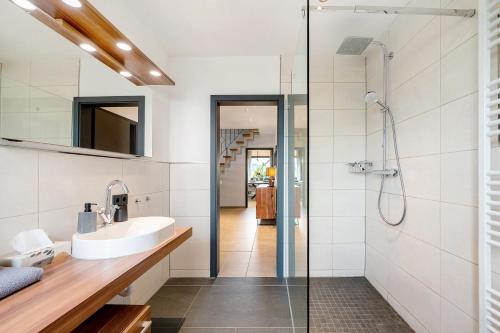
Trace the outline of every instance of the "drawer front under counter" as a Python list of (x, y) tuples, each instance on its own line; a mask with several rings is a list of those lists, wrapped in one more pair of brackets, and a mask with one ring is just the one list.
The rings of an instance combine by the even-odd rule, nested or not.
[(151, 333), (151, 311), (149, 305), (106, 305), (102, 308), (73, 331), (73, 333)]

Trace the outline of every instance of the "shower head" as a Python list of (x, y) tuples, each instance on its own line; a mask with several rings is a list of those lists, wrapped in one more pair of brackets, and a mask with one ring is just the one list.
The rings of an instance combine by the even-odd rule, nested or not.
[(360, 37), (352, 36), (345, 38), (337, 51), (337, 54), (342, 55), (361, 55), (366, 49), (374, 40), (372, 37)]
[(386, 106), (382, 101), (381, 102), (376, 92), (374, 91), (370, 91), (366, 94), (365, 99), (366, 103), (371, 104), (377, 104), (385, 110), (389, 109), (388, 108), (387, 104)]

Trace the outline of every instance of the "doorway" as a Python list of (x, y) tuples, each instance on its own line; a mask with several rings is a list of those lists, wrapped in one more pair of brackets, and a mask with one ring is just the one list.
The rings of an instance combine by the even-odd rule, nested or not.
[[(284, 98), (280, 95), (225, 95), (211, 97), (211, 259), (210, 267), (211, 276), (256, 277), (283, 277), (284, 232), (283, 222), (284, 192)], [(257, 206), (265, 208), (266, 215), (257, 215)], [(273, 120), (271, 127), (269, 119)]]

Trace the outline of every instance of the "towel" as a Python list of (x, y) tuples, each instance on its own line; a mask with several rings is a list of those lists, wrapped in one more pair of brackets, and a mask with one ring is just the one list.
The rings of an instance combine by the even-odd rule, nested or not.
[(0, 300), (42, 279), (43, 273), (43, 269), (36, 267), (22, 267), (18, 268), (0, 268)]

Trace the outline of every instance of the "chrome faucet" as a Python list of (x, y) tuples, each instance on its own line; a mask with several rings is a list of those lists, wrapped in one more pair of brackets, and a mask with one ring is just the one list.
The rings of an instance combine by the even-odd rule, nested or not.
[(129, 190), (126, 184), (120, 180), (114, 180), (106, 185), (106, 195), (105, 208), (98, 209), (98, 212), (102, 220), (104, 225), (108, 225), (113, 223), (114, 214), (119, 207), (112, 204), (112, 196), (111, 192), (114, 185), (121, 185), (123, 190), (125, 194), (129, 194)]

